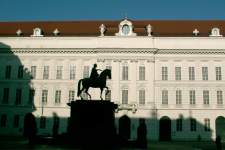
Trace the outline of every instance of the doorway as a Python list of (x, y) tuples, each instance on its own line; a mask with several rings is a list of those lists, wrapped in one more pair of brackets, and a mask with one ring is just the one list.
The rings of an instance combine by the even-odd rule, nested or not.
[(125, 136), (123, 137), (128, 137), (126, 138), (130, 139), (130, 126), (131, 122), (129, 117), (125, 115), (119, 118), (119, 134)]
[(215, 123), (216, 121), (216, 138), (219, 134), (221, 138), (221, 141), (225, 141), (225, 118), (221, 116), (219, 116), (218, 118), (217, 116)]
[(169, 117), (165, 116), (163, 116), (159, 121), (159, 133), (160, 141), (170, 141), (171, 139), (171, 121)]
[(25, 115), (24, 124), (24, 136), (27, 137), (31, 136), (32, 135), (36, 135), (37, 128), (37, 124), (35, 118), (35, 117), (32, 113), (28, 113)]

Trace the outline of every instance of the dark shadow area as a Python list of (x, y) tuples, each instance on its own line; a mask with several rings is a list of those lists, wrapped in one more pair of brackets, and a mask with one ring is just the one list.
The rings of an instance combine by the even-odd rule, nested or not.
[[(32, 77), (30, 72), (31, 68), (26, 68), (19, 57), (12, 51), (11, 47), (5, 44), (0, 42), (0, 65), (1, 69), (0, 78), (0, 90), (1, 94), (0, 101), (0, 114), (1, 120), (0, 131), (0, 135), (15, 136), (26, 136), (24, 137), (36, 136), (37, 130), (37, 123), (35, 117), (32, 112), (36, 111), (36, 108), (34, 100), (35, 93), (35, 89), (32, 82)], [(23, 57), (23, 62), (27, 59)]]

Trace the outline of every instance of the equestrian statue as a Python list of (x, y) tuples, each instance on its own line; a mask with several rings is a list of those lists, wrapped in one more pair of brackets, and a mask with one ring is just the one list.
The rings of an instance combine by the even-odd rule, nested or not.
[[(90, 78), (88, 78), (80, 79), (78, 83), (78, 90), (77, 94), (78, 98), (80, 95), (81, 99), (82, 100), (83, 100), (81, 92), (85, 89), (85, 93), (89, 95), (90, 100), (91, 100), (91, 96), (88, 92), (89, 87), (98, 88), (100, 88), (101, 91), (100, 96), (101, 100), (103, 100), (102, 97), (102, 92), (104, 88), (107, 88), (106, 96), (109, 93), (108, 88), (106, 85), (106, 77), (108, 76), (109, 79), (111, 79), (111, 70), (107, 69), (106, 69), (103, 71), (99, 69), (95, 69), (97, 68), (97, 64), (94, 64), (94, 65), (91, 72)], [(97, 71), (102, 71), (100, 75), (99, 75)], [(82, 82), (82, 89), (80, 89), (81, 84)]]

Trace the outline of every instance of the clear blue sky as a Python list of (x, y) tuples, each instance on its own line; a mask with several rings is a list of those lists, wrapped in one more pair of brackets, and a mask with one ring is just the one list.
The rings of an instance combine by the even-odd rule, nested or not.
[(0, 0), (0, 22), (13, 21), (42, 21), (75, 20), (120, 20), (124, 18), (126, 13), (128, 14), (128, 18), (132, 20), (225, 20), (225, 0)]

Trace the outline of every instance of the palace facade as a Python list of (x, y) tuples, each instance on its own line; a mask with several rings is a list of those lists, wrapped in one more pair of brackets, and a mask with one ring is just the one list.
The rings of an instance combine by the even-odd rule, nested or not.
[[(34, 22), (0, 22), (0, 122), (0, 135), (11, 135), (20, 136), (27, 135), (30, 120), (35, 119), (39, 135), (43, 133), (53, 134), (53, 124), (57, 123), (59, 127), (58, 133), (60, 134), (67, 131), (67, 126), (70, 120), (70, 107), (66, 104), (81, 98), (77, 96), (77, 85), (79, 80), (90, 76), (93, 64), (97, 63), (97, 69), (111, 69), (112, 79), (107, 79), (108, 95), (103, 92), (103, 99), (112, 101), (119, 106), (115, 113), (115, 125), (118, 133), (125, 130), (124, 135), (129, 138), (137, 138), (137, 128), (140, 122), (145, 122), (147, 129), (147, 139), (152, 141), (163, 140), (182, 140), (197, 141), (199, 134), (204, 141), (214, 140), (218, 134), (225, 140), (225, 107), (224, 103), (225, 91), (225, 37), (225, 21), (133, 21), (126, 18), (120, 21), (66, 21)], [(100, 100), (100, 89), (90, 87), (89, 92), (94, 100)], [(85, 99), (89, 99), (86, 93), (81, 93)]]

